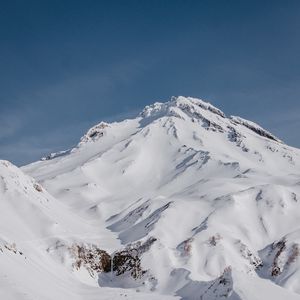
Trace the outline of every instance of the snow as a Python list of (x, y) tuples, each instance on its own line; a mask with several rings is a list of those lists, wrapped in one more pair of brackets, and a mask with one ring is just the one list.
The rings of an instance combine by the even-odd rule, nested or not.
[[(7, 299), (182, 299), (190, 300), (195, 299), (300, 299), (300, 225), (300, 150), (286, 145), (273, 135), (253, 122), (237, 117), (226, 117), (222, 111), (210, 104), (198, 99), (180, 96), (163, 103), (157, 102), (146, 107), (136, 118), (108, 124), (102, 122), (88, 130), (76, 147), (70, 150), (50, 155), (48, 159), (30, 164), (19, 169), (5, 160), (0, 163), (0, 242), (0, 298)], [(120, 275), (114, 272), (100, 272), (92, 276), (84, 264), (78, 268), (74, 268), (74, 258), (70, 252), (71, 245), (94, 246), (110, 254), (130, 248), (144, 249), (139, 252), (143, 274), (134, 279), (128, 272)]]

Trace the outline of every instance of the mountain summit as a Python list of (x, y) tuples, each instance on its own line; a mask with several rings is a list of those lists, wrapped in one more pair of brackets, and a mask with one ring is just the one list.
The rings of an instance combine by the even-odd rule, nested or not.
[[(202, 100), (180, 96), (163, 103), (146, 106), (136, 118), (113, 123), (101, 123), (88, 130), (75, 148), (50, 155), (42, 160), (23, 167), (21, 171), (5, 162), (0, 167), (2, 212), (9, 211), (11, 217), (7, 218), (1, 238), (4, 250), (0, 257), (6, 264), (0, 275), (12, 284), (4, 290), (10, 296), (17, 290), (19, 294), (46, 299), (68, 299), (71, 290), (76, 290), (78, 299), (96, 299), (102, 294), (104, 299), (121, 298), (126, 294), (131, 299), (232, 299), (300, 299), (300, 150), (286, 145), (274, 135), (253, 122), (237, 117), (227, 117), (221, 110)], [(31, 272), (38, 260), (39, 268), (33, 277), (46, 276), (52, 289), (46, 296), (29, 281), (22, 285), (20, 278), (24, 272)], [(23, 265), (5, 246), (32, 257)], [(16, 221), (26, 225), (20, 235), (10, 232)], [(24, 207), (24, 213), (15, 214), (13, 207), (18, 205), (19, 200)]]

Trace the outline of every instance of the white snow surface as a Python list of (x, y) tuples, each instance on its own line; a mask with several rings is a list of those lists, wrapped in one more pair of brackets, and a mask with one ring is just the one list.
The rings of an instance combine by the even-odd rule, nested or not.
[[(91, 128), (74, 149), (54, 154), (20, 169), (5, 161), (0, 161), (0, 299), (177, 299), (194, 300), (229, 299), (233, 300), (284, 299), (300, 299), (300, 150), (286, 145), (271, 133), (254, 123), (238, 117), (226, 117), (222, 111), (208, 103), (198, 99), (180, 96), (163, 103), (156, 103), (146, 107), (136, 118), (108, 124), (103, 122)], [(147, 277), (138, 280), (112, 273), (100, 273), (94, 278), (84, 267), (74, 269), (74, 261), (68, 250), (74, 243), (85, 245), (93, 244), (111, 254), (137, 242), (146, 242), (150, 237), (157, 240), (140, 256), (142, 269), (147, 271)]]

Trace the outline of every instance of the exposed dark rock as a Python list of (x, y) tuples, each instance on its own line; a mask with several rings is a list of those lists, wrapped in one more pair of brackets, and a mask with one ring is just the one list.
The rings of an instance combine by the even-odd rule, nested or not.
[(214, 235), (216, 236), (212, 236), (210, 237), (208, 243), (209, 241), (209, 245), (214, 246), (218, 245), (216, 244), (223, 238), (218, 234)]
[(43, 191), (42, 187), (38, 184), (36, 183), (35, 182), (34, 187), (36, 190), (36, 191), (41, 192)]
[(286, 248), (286, 241), (287, 240), (283, 239), (277, 243), (272, 245), (272, 248), (277, 251), (274, 258), (272, 267), (271, 271), (271, 275), (274, 276), (278, 276), (282, 271), (279, 265), (279, 258), (281, 254)]
[(282, 143), (282, 141), (266, 130), (262, 128), (258, 125), (254, 123), (243, 119), (239, 117), (237, 117), (231, 116), (230, 118), (232, 123), (235, 124), (239, 124), (244, 126), (251, 130), (257, 134), (263, 137), (265, 137), (274, 141)]
[(112, 255), (112, 268), (116, 275), (120, 275), (129, 272), (131, 276), (135, 279), (141, 278), (146, 272), (145, 270), (142, 270), (141, 263), (141, 255), (150, 249), (151, 245), (157, 240), (151, 236), (147, 241), (143, 243), (139, 241), (133, 244), (129, 244), (124, 250), (117, 252)]
[(180, 104), (180, 106), (181, 110), (185, 112), (186, 114), (190, 116), (192, 120), (195, 119), (202, 122), (202, 126), (207, 130), (222, 132), (224, 132), (224, 130), (221, 126), (214, 122), (206, 118), (200, 113), (196, 111), (195, 110), (192, 106), (185, 104)]
[(71, 151), (71, 149), (67, 149), (69, 150), (58, 151), (60, 152), (51, 153), (46, 156), (41, 158), (42, 161), (49, 160), (51, 160), (58, 157), (64, 156), (70, 153)]
[(242, 255), (245, 259), (249, 261), (249, 262), (254, 268), (254, 270), (257, 270), (263, 266), (263, 263), (261, 259), (258, 255), (256, 255), (252, 252), (250, 250), (246, 245), (239, 240), (237, 243), (239, 245), (240, 249), (240, 251)]
[(124, 250), (118, 251), (111, 255), (110, 255), (105, 251), (99, 248), (95, 245), (84, 244), (80, 245), (76, 244), (72, 245), (69, 249), (72, 256), (74, 257), (75, 261), (73, 265), (76, 269), (80, 269), (82, 267), (86, 268), (92, 277), (95, 277), (97, 273), (101, 273), (102, 272), (107, 273), (113, 271), (118, 276), (123, 274), (128, 273), (135, 279), (141, 278), (146, 272), (145, 270), (142, 270), (141, 263), (141, 256), (144, 252), (148, 251), (151, 246), (157, 239), (151, 237), (145, 243), (139, 242), (126, 246)]
[(70, 247), (70, 251), (72, 255), (75, 259), (73, 265), (76, 269), (80, 269), (81, 267), (85, 267), (88, 271), (93, 278), (97, 273), (102, 272), (110, 272), (111, 267), (111, 259), (109, 254), (105, 251), (98, 248), (97, 246), (84, 244), (80, 245), (75, 244)]
[(177, 246), (177, 250), (179, 251), (181, 256), (184, 257), (190, 256), (191, 255), (192, 245), (192, 244), (194, 240), (194, 238), (190, 238), (186, 240), (181, 243)]
[(91, 141), (94, 141), (103, 136), (104, 136), (105, 129), (110, 126), (107, 123), (103, 122), (100, 123), (89, 129), (87, 133), (81, 138), (80, 143), (81, 144)]
[(228, 133), (228, 137), (229, 141), (233, 142), (234, 143), (239, 147), (241, 147), (241, 148), (244, 152), (248, 152), (250, 150), (245, 145), (242, 138), (245, 137), (238, 132), (237, 131), (233, 126), (227, 126), (228, 130), (229, 129)]

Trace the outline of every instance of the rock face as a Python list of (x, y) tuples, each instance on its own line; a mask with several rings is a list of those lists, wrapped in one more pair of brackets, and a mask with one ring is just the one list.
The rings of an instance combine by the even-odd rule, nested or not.
[(294, 280), (295, 276), (299, 276), (300, 254), (300, 238), (299, 230), (285, 236), (279, 240), (274, 242), (266, 247), (260, 252), (263, 262), (263, 268), (258, 271), (259, 275), (265, 278), (269, 278), (276, 283), (285, 286), (292, 286), (297, 291), (299, 290), (294, 286), (295, 282)]
[(105, 132), (105, 128), (109, 127), (108, 123), (102, 122), (87, 130), (89, 131), (81, 138), (79, 146), (80, 145), (81, 145), (88, 142), (95, 141), (103, 136)]
[(135, 279), (143, 277), (141, 276), (147, 271), (142, 271), (141, 266), (141, 262), (136, 250), (132, 249), (133, 250), (126, 250), (115, 253), (112, 257), (113, 261), (112, 271), (116, 273), (117, 276), (121, 275), (128, 272)]
[(142, 254), (149, 250), (151, 246), (156, 240), (155, 238), (150, 238), (143, 243), (139, 242), (127, 245), (123, 250), (117, 251), (110, 255), (105, 251), (95, 245), (85, 244), (77, 245), (79, 244), (73, 244), (69, 249), (71, 255), (74, 260), (73, 265), (75, 269), (85, 268), (92, 277), (96, 277), (99, 273), (105, 272), (104, 273), (114, 272), (116, 276), (126, 274), (134, 279), (141, 279), (147, 271), (142, 269), (141, 262), (141, 258)]
[(142, 269), (141, 262), (141, 258), (143, 254), (149, 250), (151, 246), (157, 239), (151, 237), (143, 243), (139, 242), (132, 244), (127, 245), (124, 250), (118, 251), (111, 256), (113, 260), (112, 271), (116, 273), (117, 276), (123, 274), (128, 273), (135, 279), (141, 279), (147, 271)]
[(92, 277), (95, 277), (98, 273), (105, 272), (111, 272), (111, 258), (109, 254), (105, 251), (100, 249), (94, 245), (83, 245), (85, 244), (79, 245), (75, 244), (70, 247), (70, 252), (73, 257), (75, 261), (73, 264), (74, 268), (79, 269), (82, 267), (86, 268)]
[(282, 141), (266, 130), (261, 127), (255, 123), (235, 116), (231, 116), (230, 118), (234, 123), (243, 125), (259, 135), (267, 138), (281, 143)]

